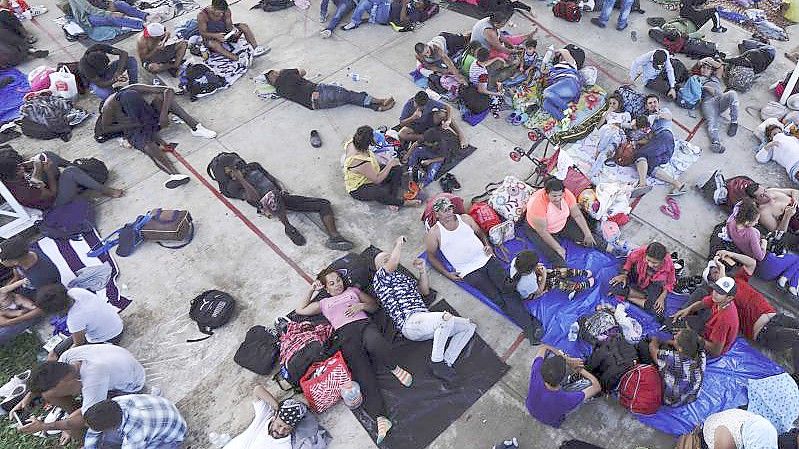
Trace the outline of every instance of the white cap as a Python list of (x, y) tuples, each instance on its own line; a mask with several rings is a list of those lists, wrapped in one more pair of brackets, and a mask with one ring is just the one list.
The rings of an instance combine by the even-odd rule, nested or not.
[(166, 28), (162, 23), (154, 22), (149, 24), (145, 26), (144, 33), (145, 37), (159, 37), (163, 36), (166, 32)]

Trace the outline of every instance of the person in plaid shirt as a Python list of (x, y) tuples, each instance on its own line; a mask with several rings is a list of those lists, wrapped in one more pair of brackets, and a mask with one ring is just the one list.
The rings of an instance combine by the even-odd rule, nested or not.
[(650, 361), (642, 356), (642, 363), (654, 363), (657, 367), (663, 381), (663, 403), (669, 406), (676, 407), (695, 401), (701, 388), (706, 364), (706, 356), (703, 346), (703, 341), (696, 332), (690, 329), (683, 329), (676, 334), (673, 340), (667, 341), (661, 341), (653, 336), (649, 342), (649, 348)]
[(89, 427), (84, 443), (84, 449), (103, 449), (107, 448), (134, 449), (177, 449), (182, 443), (187, 432), (186, 423), (172, 402), (159, 396), (134, 394), (121, 396), (99, 402), (89, 408), (84, 414), (84, 418)]

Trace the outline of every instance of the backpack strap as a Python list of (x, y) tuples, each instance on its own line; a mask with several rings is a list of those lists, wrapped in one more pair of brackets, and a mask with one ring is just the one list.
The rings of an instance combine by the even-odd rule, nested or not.
[(159, 246), (170, 249), (179, 249), (184, 247), (191, 243), (194, 237), (195, 229), (193, 221), (189, 221), (189, 233), (187, 239), (183, 242), (179, 244), (175, 245), (166, 245), (161, 242), (156, 242)]
[(212, 330), (208, 328), (203, 326), (198, 323), (198, 329), (201, 333), (206, 334), (206, 336), (198, 338), (192, 339), (187, 339), (186, 342), (190, 343), (203, 341), (210, 338), (214, 334)]

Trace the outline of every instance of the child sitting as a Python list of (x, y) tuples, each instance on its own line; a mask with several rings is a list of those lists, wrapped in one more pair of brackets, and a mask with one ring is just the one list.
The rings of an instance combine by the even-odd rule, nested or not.
[(542, 58), (537, 52), (537, 40), (529, 36), (524, 42), (524, 50), (521, 56), (518, 68), (519, 70), (519, 74), (523, 76), (525, 80), (533, 80), (539, 78), (541, 73)]
[[(571, 268), (555, 268), (549, 269), (539, 262), (539, 256), (532, 251), (523, 250), (511, 262), (509, 272), (511, 280), (518, 292), (525, 300), (538, 298), (549, 290), (558, 289), (567, 293), (570, 300), (574, 298), (576, 294), (594, 286), (595, 282), (591, 271)], [(578, 277), (584, 277), (587, 279), (580, 281), (572, 280)]]

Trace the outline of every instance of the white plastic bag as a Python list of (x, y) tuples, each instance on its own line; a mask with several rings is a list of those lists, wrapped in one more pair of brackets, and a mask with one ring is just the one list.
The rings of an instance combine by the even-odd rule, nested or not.
[(77, 84), (75, 76), (71, 73), (67, 67), (62, 66), (59, 70), (50, 74), (50, 89), (53, 95), (72, 100), (77, 97), (78, 93)]

